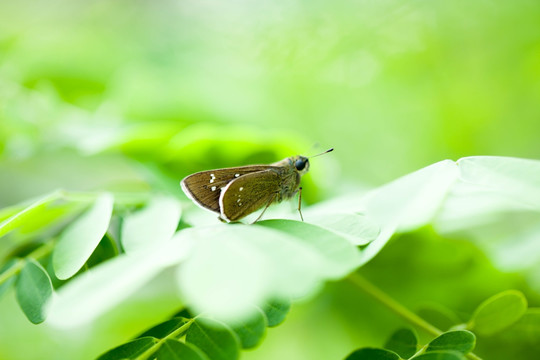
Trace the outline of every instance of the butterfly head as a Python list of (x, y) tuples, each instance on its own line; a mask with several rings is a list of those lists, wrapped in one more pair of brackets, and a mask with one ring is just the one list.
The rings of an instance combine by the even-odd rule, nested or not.
[(292, 161), (296, 170), (302, 175), (308, 172), (310, 164), (309, 165), (309, 160), (307, 157), (301, 156), (300, 155), (292, 158)]

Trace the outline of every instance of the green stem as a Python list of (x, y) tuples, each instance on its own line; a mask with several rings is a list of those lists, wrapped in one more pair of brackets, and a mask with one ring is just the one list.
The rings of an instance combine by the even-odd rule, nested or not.
[(164, 342), (168, 339), (177, 337), (184, 333), (191, 325), (194, 321), (196, 319), (192, 318), (194, 319), (189, 319), (186, 323), (160, 340), (136, 358), (134, 359), (137, 360), (144, 360), (148, 359), (151, 355), (155, 353)]
[(440, 336), (443, 332), (403, 306), (363, 277), (357, 273), (354, 273), (347, 279), (363, 290), (398, 315), (419, 328), (434, 336)]
[[(31, 258), (35, 260), (38, 260), (43, 257), (47, 255), (51, 252), (54, 247), (55, 240), (51, 240), (51, 241), (44, 243), (40, 246), (24, 257), (27, 258)], [(0, 285), (7, 281), (11, 277), (18, 274), (25, 264), (25, 260), (22, 258), (17, 258), (16, 263), (4, 272), (0, 274)]]
[[(357, 273), (353, 273), (348, 278), (348, 280), (381, 303), (408, 322), (432, 335), (436, 337), (442, 335), (443, 331), (434, 326), (417, 315), (408, 309), (363, 277)], [(481, 360), (483, 359), (472, 353), (465, 355), (472, 360)]]
[(15, 275), (20, 272), (20, 271), (24, 265), (24, 260), (22, 259), (16, 259), (16, 263), (4, 272), (0, 274), (0, 285), (1, 285), (11, 277)]

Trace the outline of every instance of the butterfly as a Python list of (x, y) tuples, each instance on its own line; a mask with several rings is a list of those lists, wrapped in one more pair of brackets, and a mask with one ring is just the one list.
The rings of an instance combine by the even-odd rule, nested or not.
[[(199, 172), (185, 177), (180, 183), (185, 194), (199, 206), (205, 209), (219, 214), (219, 218), (227, 223), (237, 221), (254, 212), (264, 207), (264, 209), (255, 222), (259, 220), (270, 205), (291, 198), (299, 191), (299, 202), (298, 211), (303, 222), (303, 217), (300, 209), (301, 199), (301, 190), (300, 183), (302, 176), (308, 172), (310, 165), (308, 157), (296, 155), (268, 165), (252, 165), (211, 170)], [(330, 149), (316, 156), (333, 151)]]

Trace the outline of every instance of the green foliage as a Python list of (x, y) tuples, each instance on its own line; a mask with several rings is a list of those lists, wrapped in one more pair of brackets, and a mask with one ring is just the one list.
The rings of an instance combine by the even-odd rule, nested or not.
[(200, 320), (196, 320), (189, 329), (186, 335), (186, 342), (194, 345), (202, 349), (210, 359), (221, 360), (233, 360), (239, 358), (239, 351), (240, 343), (236, 334), (226, 325), (218, 321), (207, 319), (202, 319)]
[(426, 352), (431, 352), (444, 351), (451, 350), (466, 354), (473, 350), (475, 346), (476, 337), (472, 332), (464, 330), (447, 331), (430, 342), (427, 346)]
[(474, 334), (468, 331), (462, 330), (449, 331), (441, 334), (417, 352), (417, 338), (414, 332), (408, 329), (400, 329), (393, 333), (389, 339), (385, 343), (385, 349), (369, 348), (358, 349), (349, 355), (345, 360), (356, 359), (369, 359), (373, 358), (390, 359), (407, 359), (440, 360), (464, 360), (464, 355), (470, 353), (474, 348), (476, 339)]
[(25, 225), (29, 225), (35, 222), (40, 223), (38, 219), (48, 212), (50, 212), (49, 206), (60, 197), (60, 193), (56, 191), (52, 193), (44, 196), (34, 202), (30, 203), (28, 206), (20, 205), (5, 209), (3, 209), (0, 219), (0, 238), (12, 230), (23, 227)]
[[(155, 355), (159, 359), (184, 359), (205, 360), (210, 359), (233, 360), (239, 358), (241, 349), (249, 349), (258, 345), (264, 336), (268, 323), (268, 319), (261, 310), (254, 309), (250, 316), (241, 320), (230, 320), (228, 323), (202, 316), (187, 318), (176, 316), (157, 325), (143, 332), (136, 339), (108, 351), (99, 358), (99, 360), (125, 357), (141, 359), (151, 358)], [(188, 311), (182, 311), (183, 314), (188, 315)]]
[(267, 325), (270, 327), (274, 327), (278, 325), (284, 321), (286, 316), (290, 309), (290, 302), (288, 301), (274, 299), (263, 303), (262, 309), (267, 319)]
[(257, 308), (248, 318), (241, 320), (230, 321), (229, 325), (238, 337), (241, 343), (243, 349), (255, 348), (262, 340), (265, 334), (267, 325), (267, 315)]
[[(0, 1), (0, 209), (0, 359), (87, 359), (132, 337), (187, 304), (196, 314), (210, 309), (248, 344), (260, 344), (263, 326), (259, 319), (253, 324), (244, 316), (256, 306), (268, 316), (268, 326), (280, 324), (257, 350), (244, 352), (245, 360), (339, 359), (357, 344), (383, 344), (385, 335), (405, 324), (344, 279), (357, 269), (405, 308), (417, 310), (422, 319), (442, 330), (471, 330), (477, 337), (477, 356), (495, 360), (540, 358), (538, 323), (540, 256), (539, 234), (540, 174), (540, 158), (538, 108), (540, 2), (531, 0), (446, 2), (366, 1), (117, 2), (59, 1)], [(305, 224), (297, 225), (296, 201), (269, 208), (261, 224), (226, 226), (193, 206), (177, 186), (180, 178), (196, 171), (258, 163), (270, 163), (295, 154), (311, 155), (335, 145), (335, 153), (312, 160), (310, 173), (302, 180)], [(103, 191), (115, 195), (108, 221), (71, 231)], [(40, 303), (42, 294), (19, 298), (18, 285), (32, 263), (48, 272), (31, 267), (36, 289), (55, 291), (47, 307)], [(159, 350), (164, 358), (193, 349), (179, 338), (164, 340)], [(485, 299), (508, 288), (522, 291), (530, 308), (517, 296), (473, 309)], [(24, 315), (29, 309), (41, 319), (48, 313), (44, 326), (34, 326)], [(377, 186), (404, 174), (410, 174), (382, 187)], [(288, 299), (268, 307), (269, 299)], [(422, 353), (426, 357), (461, 355)], [(290, 300), (294, 305), (284, 324)], [(417, 329), (422, 342), (430, 341)], [(476, 154), (517, 156), (471, 156)]]
[(129, 215), (123, 219), (121, 232), (123, 249), (128, 253), (149, 247), (170, 239), (176, 230), (181, 216), (181, 209), (178, 202), (168, 197), (156, 197), (143, 209)]
[[(361, 197), (347, 197), (341, 202), (322, 203), (305, 211), (306, 222), (284, 219), (262, 220), (253, 225), (208, 223), (194, 207), (181, 211), (176, 199), (162, 195), (76, 193), (59, 192), (54, 198), (15, 207), (4, 213), (5, 239), (18, 239), (27, 249), (13, 251), (11, 256), (21, 256), (21, 261), (8, 257), (0, 277), (3, 292), (16, 280), (17, 301), (29, 319), (36, 324), (45, 320), (45, 307), (50, 311), (49, 323), (60, 328), (83, 325), (107, 313), (167, 270), (174, 274), (174, 291), (197, 313), (210, 313), (226, 325), (219, 327), (207, 326), (198, 318), (193, 325), (183, 320), (173, 319), (151, 330), (142, 336), (160, 340), (146, 350), (155, 353), (171, 334), (186, 325), (186, 342), (197, 347), (211, 359), (224, 353), (227, 358), (237, 358), (240, 348), (254, 348), (260, 344), (268, 326), (275, 326), (283, 321), (290, 305), (288, 301), (267, 299), (295, 299), (314, 294), (325, 281), (342, 279), (378, 254), (394, 234), (433, 222), (441, 226), (452, 211), (453, 188), (472, 183), (483, 184), (489, 172), (489, 184), (504, 183), (509, 176), (503, 169), (524, 166), (536, 168), (538, 164), (503, 158), (498, 162), (481, 158), (469, 158), (456, 163), (444, 161), (410, 174)], [(468, 328), (482, 336), (500, 332), (518, 322), (526, 311), (527, 303), (522, 293), (510, 291), (483, 303), (467, 323)], [(40, 243), (31, 233), (23, 235), (13, 230), (21, 228), (35, 216), (43, 216), (48, 209), (39, 204), (55, 205), (58, 200), (74, 206), (63, 208), (62, 216), (71, 215), (75, 220), (55, 226), (55, 235)], [(460, 330), (445, 333), (427, 345), (417, 356), (435, 352), (435, 356), (455, 356), (455, 352), (468, 353), (474, 346), (473, 334)], [(413, 356), (417, 349), (416, 337), (408, 331), (395, 333), (385, 346), (404, 358)], [(53, 297), (50, 277), (36, 260), (54, 269), (53, 283), (60, 296)], [(500, 186), (497, 190), (503, 195), (520, 199), (516, 192)], [(209, 336), (224, 342), (215, 348), (204, 342)], [(183, 346), (172, 342), (162, 351), (168, 354), (174, 348)], [(455, 316), (446, 316), (445, 320), (460, 329)], [(29, 278), (39, 296), (29, 296)], [(79, 208), (94, 203), (79, 216)], [(244, 317), (255, 304), (252, 317)], [(27, 284), (24, 292), (19, 284)], [(173, 340), (182, 340), (175, 334)]]
[(143, 337), (131, 341), (118, 347), (114, 348), (100, 356), (97, 360), (107, 360), (130, 359), (134, 359), (143, 354), (154, 346), (158, 343), (158, 339), (151, 337)]
[(423, 354), (422, 354), (417, 357), (415, 357), (415, 359), (422, 360), (465, 360), (465, 357), (458, 352), (446, 351), (435, 351)]
[(383, 349), (369, 348), (363, 348), (354, 351), (345, 358), (345, 360), (398, 360), (401, 358), (397, 354), (391, 351)]
[(25, 263), (18, 276), (16, 286), (16, 296), (21, 308), (26, 316), (32, 323), (37, 324), (43, 322), (46, 317), (46, 306), (53, 293), (51, 281), (46, 271), (39, 263), (32, 259), (28, 259)]
[(409, 358), (413, 356), (416, 352), (418, 347), (418, 341), (417, 336), (412, 330), (404, 328), (405, 329), (400, 329), (394, 332), (387, 341), (383, 347), (394, 352), (398, 354), (402, 358)]
[(96, 200), (92, 207), (64, 230), (58, 241), (53, 253), (53, 264), (56, 276), (60, 279), (64, 280), (69, 278), (79, 271), (89, 258), (105, 234), (109, 225), (112, 213), (114, 200), (110, 194), (102, 194)]
[(497, 294), (484, 301), (476, 310), (468, 324), (468, 328), (482, 335), (490, 335), (503, 330), (517, 321), (523, 316), (527, 309), (527, 301), (525, 297), (521, 292), (512, 290)]
[(156, 354), (156, 358), (162, 360), (208, 360), (209, 358), (202, 352), (196, 347), (188, 343), (167, 339), (160, 348)]
[(9, 289), (11, 285), (15, 282), (16, 278), (15, 276), (10, 276), (9, 273), (14, 273), (15, 268), (21, 266), (21, 260), (15, 259), (11, 259), (4, 264), (0, 270), (0, 278), (4, 280), (0, 281), (0, 297)]

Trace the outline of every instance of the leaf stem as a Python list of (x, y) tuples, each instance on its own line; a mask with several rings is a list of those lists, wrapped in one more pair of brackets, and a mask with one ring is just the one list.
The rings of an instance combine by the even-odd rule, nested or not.
[(7, 281), (11, 277), (19, 273), (23, 267), (25, 262), (25, 258), (31, 258), (37, 261), (41, 258), (49, 254), (52, 250), (54, 246), (54, 241), (50, 241), (44, 243), (31, 252), (23, 258), (16, 258), (16, 262), (4, 272), (0, 274), (0, 285)]
[(193, 323), (195, 319), (193, 318), (191, 319), (190, 319), (184, 324), (163, 338), (161, 339), (153, 345), (143, 353), (136, 358), (134, 359), (137, 360), (145, 360), (149, 358), (167, 339), (174, 338), (180, 335), (186, 331), (191, 325)]
[[(347, 279), (366, 293), (374, 298), (389, 309), (404, 319), (408, 322), (432, 335), (436, 337), (442, 335), (443, 331), (434, 326), (405, 307), (359, 274), (355, 272), (350, 275)], [(469, 353), (465, 356), (472, 360), (483, 360), (473, 353)]]
[(0, 285), (1, 285), (11, 277), (17, 274), (22, 268), (24, 264), (24, 260), (22, 259), (16, 259), (16, 263), (15, 263), (4, 272), (0, 274)]

